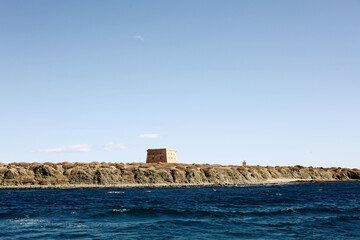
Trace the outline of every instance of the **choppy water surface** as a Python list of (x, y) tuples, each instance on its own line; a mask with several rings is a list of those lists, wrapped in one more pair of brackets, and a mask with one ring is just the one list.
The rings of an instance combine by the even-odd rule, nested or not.
[(341, 183), (327, 183), (239, 187), (168, 188), (114, 189), (58, 189), (0, 190), (0, 239), (26, 238), (66, 239), (71, 238), (99, 239), (199, 239), (360, 239), (360, 182), (345, 182)]

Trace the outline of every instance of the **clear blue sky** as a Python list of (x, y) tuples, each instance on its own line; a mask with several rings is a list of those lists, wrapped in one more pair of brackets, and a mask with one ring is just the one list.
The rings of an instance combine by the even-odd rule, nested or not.
[(240, 164), (245, 159), (251, 165), (286, 165), (360, 167), (360, 1), (236, 1), (191, 0), (187, 1), (69, 1), (4, 1), (0, 5), (0, 162), (43, 162), (78, 161), (145, 162), (147, 149), (168, 147), (178, 150), (178, 160), (183, 163)]

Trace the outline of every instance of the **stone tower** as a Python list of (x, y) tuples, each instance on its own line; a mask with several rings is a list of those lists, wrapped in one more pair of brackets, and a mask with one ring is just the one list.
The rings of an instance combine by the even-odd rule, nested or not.
[(147, 152), (147, 156), (146, 163), (161, 163), (159, 162), (168, 163), (177, 163), (177, 161), (176, 150), (166, 149), (167, 148), (163, 148), (161, 149), (148, 149)]

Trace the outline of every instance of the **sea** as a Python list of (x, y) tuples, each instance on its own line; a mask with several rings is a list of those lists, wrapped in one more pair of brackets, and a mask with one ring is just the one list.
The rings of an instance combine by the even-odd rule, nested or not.
[(0, 189), (0, 239), (332, 239), (360, 239), (360, 182), (333, 182), (331, 183), (306, 183), (262, 186), (165, 188), (122, 188), (46, 189)]

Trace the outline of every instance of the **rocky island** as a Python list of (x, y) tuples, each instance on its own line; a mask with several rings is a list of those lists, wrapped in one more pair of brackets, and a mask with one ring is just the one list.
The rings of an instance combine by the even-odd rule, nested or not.
[(118, 187), (181, 186), (235, 185), (267, 184), (297, 182), (338, 181), (352, 181), (360, 179), (360, 169), (336, 168), (322, 168), (295, 166), (291, 167), (287, 166), (278, 167), (264, 166), (250, 166), (195, 164), (163, 163), (111, 163), (101, 162), (81, 163), (77, 162), (73, 163), (68, 162), (56, 163), (31, 163), (20, 162), (20, 163), (0, 164), (0, 188), (52, 188), (95, 187)]

